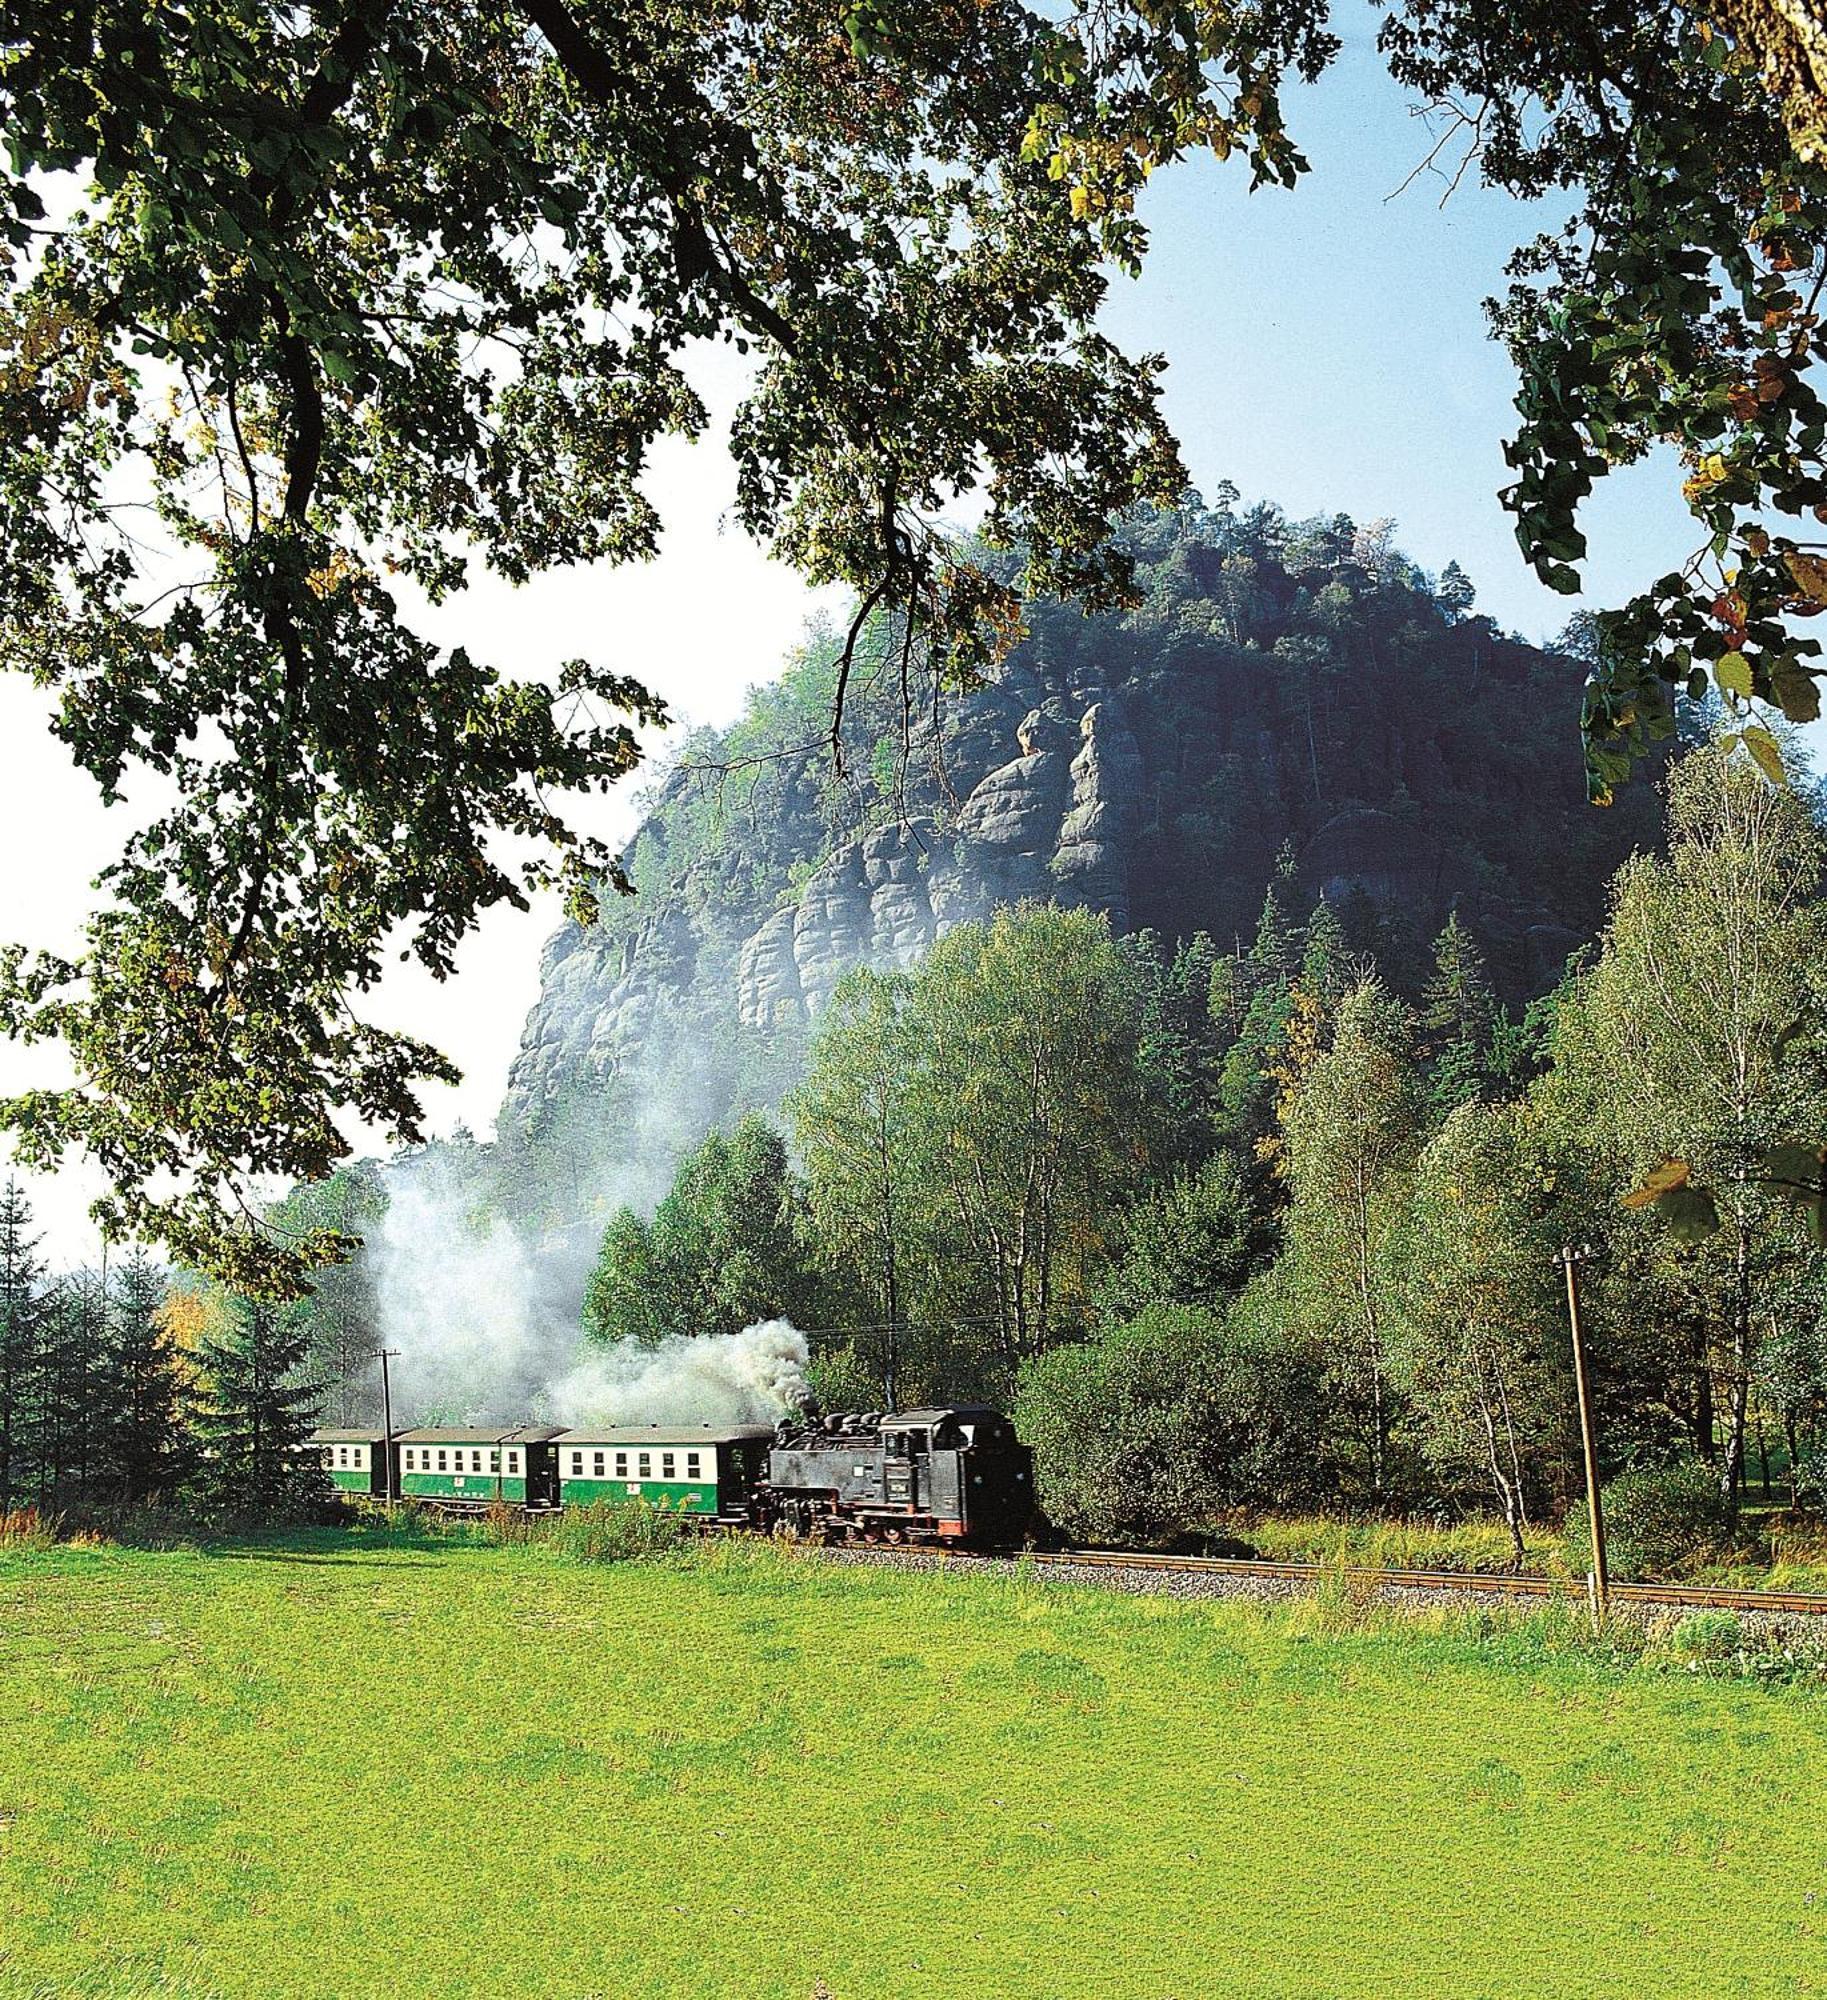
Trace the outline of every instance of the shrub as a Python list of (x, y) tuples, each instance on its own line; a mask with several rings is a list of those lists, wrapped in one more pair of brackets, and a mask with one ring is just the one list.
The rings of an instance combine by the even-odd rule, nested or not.
[(1099, 1539), (1160, 1538), (1203, 1525), (1227, 1507), (1286, 1504), (1304, 1497), (1317, 1460), (1318, 1382), (1312, 1364), (1277, 1337), (1203, 1310), (1157, 1306), (1081, 1345), (1057, 1349), (1023, 1366), (1013, 1412), (1017, 1429), (1035, 1448), (1039, 1499), (1050, 1517), (1069, 1532)]
[(1699, 1612), (1681, 1619), (1672, 1636), (1673, 1649), (1684, 1659), (1712, 1663), (1731, 1660), (1745, 1646), (1745, 1630), (1741, 1620), (1735, 1614), (1723, 1612)]
[[(1714, 1470), (1691, 1457), (1654, 1469), (1631, 1472), (1602, 1487), (1609, 1571), (1621, 1580), (1657, 1580), (1720, 1557), (1730, 1544), (1732, 1522)], [(1569, 1512), (1566, 1527), (1567, 1560), (1579, 1570), (1591, 1568), (1590, 1526), (1583, 1501)]]
[(691, 1531), (680, 1514), (645, 1502), (611, 1503), (599, 1501), (578, 1507), (567, 1507), (541, 1536), (575, 1561), (610, 1562), (648, 1558), (678, 1551)]

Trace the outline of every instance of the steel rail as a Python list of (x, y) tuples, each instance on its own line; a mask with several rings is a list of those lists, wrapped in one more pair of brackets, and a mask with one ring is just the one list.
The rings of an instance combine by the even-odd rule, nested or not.
[[(1370, 1565), (1333, 1565), (1314, 1562), (1210, 1557), (1102, 1550), (1028, 1551), (983, 1551), (1004, 1559), (1017, 1555), (1037, 1565), (1184, 1572), (1262, 1580), (1283, 1580), (1316, 1584), (1333, 1577), (1380, 1587), (1462, 1591), (1496, 1596), (1546, 1598), (1561, 1596), (1584, 1600), (1584, 1586), (1580, 1579), (1559, 1579), (1536, 1574), (1387, 1568)], [(1610, 1596), (1616, 1602), (1827, 1617), (1827, 1595), (1701, 1585), (1612, 1583)]]

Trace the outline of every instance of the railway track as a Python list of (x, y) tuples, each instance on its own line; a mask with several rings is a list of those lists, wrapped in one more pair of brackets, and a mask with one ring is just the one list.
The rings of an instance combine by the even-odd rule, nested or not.
[[(1585, 1597), (1582, 1585), (1537, 1575), (1401, 1569), (1359, 1565), (1337, 1566), (1307, 1562), (1083, 1550), (1011, 1552), (997, 1552), (1004, 1558), (1023, 1553), (1038, 1566), (1175, 1572), (1316, 1584), (1332, 1576), (1379, 1587), (1453, 1591), (1509, 1598)], [(1613, 1603), (1688, 1609), (1712, 1609), (1783, 1615), (1827, 1617), (1827, 1595), (1698, 1585), (1663, 1585), (1614, 1582), (1609, 1589)]]

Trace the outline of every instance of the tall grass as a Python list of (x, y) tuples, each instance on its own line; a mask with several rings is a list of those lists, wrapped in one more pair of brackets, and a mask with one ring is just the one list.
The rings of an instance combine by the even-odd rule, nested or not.
[[(1297, 1517), (1240, 1516), (1223, 1523), (1226, 1533), (1271, 1560), (1308, 1561), (1324, 1565), (1394, 1569), (1431, 1569), (1499, 1573), (1513, 1568), (1514, 1548), (1507, 1529), (1492, 1519), (1443, 1524), (1424, 1519), (1389, 1520), (1320, 1515)], [(1526, 1568), (1550, 1574), (1565, 1566), (1560, 1537), (1542, 1528), (1526, 1533)]]
[(601, 1563), (640, 1560), (676, 1554), (696, 1537), (680, 1513), (644, 1502), (616, 1503), (598, 1501), (570, 1507), (555, 1515), (533, 1515), (503, 1504), (493, 1504), (479, 1526), (480, 1538), (495, 1546), (546, 1549), (576, 1562)]
[(57, 1522), (34, 1506), (29, 1505), (0, 1512), (0, 1548), (17, 1550), (30, 1549), (46, 1549), (54, 1546), (58, 1539)]

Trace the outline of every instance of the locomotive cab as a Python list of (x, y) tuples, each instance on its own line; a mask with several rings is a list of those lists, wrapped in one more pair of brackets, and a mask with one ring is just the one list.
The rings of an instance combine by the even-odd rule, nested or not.
[(933, 1523), (931, 1531), (941, 1541), (1001, 1542), (1020, 1538), (1033, 1525), (1032, 1453), (1019, 1441), (1009, 1420), (991, 1407), (974, 1405), (908, 1411), (883, 1419), (882, 1437), (887, 1465), (906, 1465), (912, 1473), (915, 1509)]

